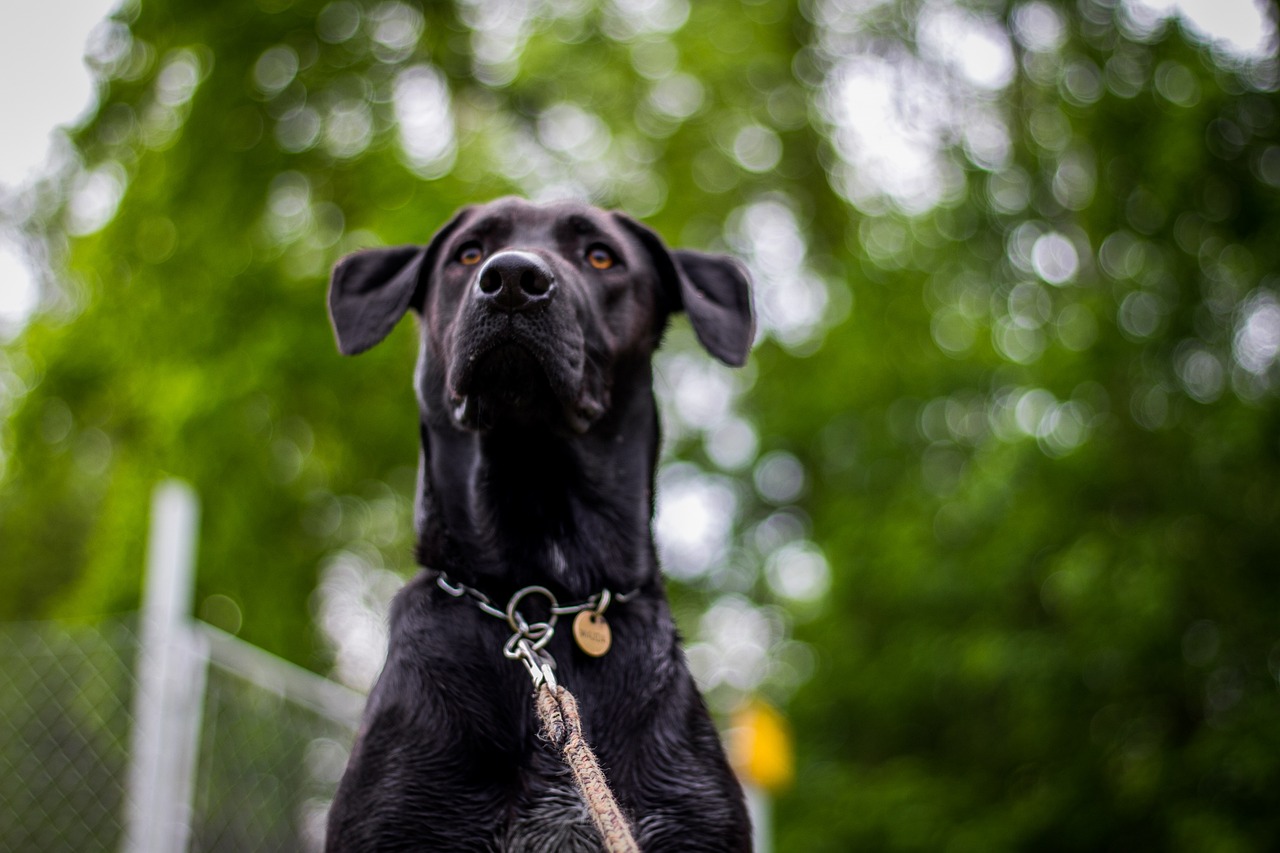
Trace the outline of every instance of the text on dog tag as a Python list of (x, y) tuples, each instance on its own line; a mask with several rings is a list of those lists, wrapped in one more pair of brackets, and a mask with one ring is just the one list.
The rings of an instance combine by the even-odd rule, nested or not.
[(611, 630), (604, 616), (593, 611), (583, 611), (578, 613), (573, 622), (572, 629), (575, 640), (580, 649), (587, 654), (596, 657), (602, 656), (608, 652), (611, 646)]

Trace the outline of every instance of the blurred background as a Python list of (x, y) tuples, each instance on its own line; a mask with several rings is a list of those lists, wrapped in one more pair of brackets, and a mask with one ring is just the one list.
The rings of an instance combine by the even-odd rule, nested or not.
[[(416, 452), (412, 322), (356, 361), (337, 356), (323, 306), (328, 267), (357, 247), (425, 241), (460, 205), (514, 192), (540, 200), (574, 195), (642, 217), (673, 245), (734, 253), (752, 269), (761, 331), (750, 365), (734, 372), (703, 356), (681, 318), (656, 362), (666, 439), (655, 528), (692, 667), (726, 731), (751, 708), (771, 743), (793, 731), (794, 763), (780, 747), (756, 756), (779, 850), (1267, 850), (1280, 848), (1280, 76), (1275, 1), (1022, 0), (369, 0), (147, 0), (18, 16), (8, 29), (0, 187), (0, 621), (0, 718), (9, 810), (0, 850), (115, 849), (133, 658), (152, 487), (171, 475), (189, 481), (202, 504), (193, 609), (202, 623), (361, 691), (382, 662), (386, 601), (412, 572), (411, 509)], [(293, 849), (314, 843), (326, 785), (341, 768), (350, 731), (325, 729), (247, 777), (201, 766), (197, 802), (205, 815), (237, 788), (306, 830), (227, 829), (244, 808), (193, 834), (192, 849)], [(203, 719), (237, 726), (263, 760), (288, 708), (211, 679)], [(90, 76), (77, 105), (47, 116), (53, 84), (83, 51)], [(70, 747), (97, 757), (68, 771), (90, 794), (63, 795), (50, 761)], [(301, 806), (276, 800), (300, 789), (271, 767), (302, 762), (319, 792)], [(72, 843), (60, 810), (103, 818)]]

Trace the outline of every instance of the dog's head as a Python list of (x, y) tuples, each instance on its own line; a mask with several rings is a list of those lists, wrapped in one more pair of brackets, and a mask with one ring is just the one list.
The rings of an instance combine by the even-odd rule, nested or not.
[(572, 202), (541, 205), (509, 198), (462, 210), (425, 245), (367, 250), (344, 257), (334, 269), (329, 294), (330, 314), (341, 353), (359, 354), (383, 339), (410, 308), (422, 316), (422, 357), (417, 385), (424, 418), (443, 428), (446, 417), (454, 429), (483, 431), (536, 423), (572, 433), (586, 433), (610, 411), (617, 372), (635, 364), (645, 364), (660, 340), (671, 313), (686, 311), (698, 338), (710, 353), (731, 366), (744, 363), (753, 339), (753, 324), (747, 277), (738, 263), (724, 256), (668, 249), (654, 233), (627, 216)]

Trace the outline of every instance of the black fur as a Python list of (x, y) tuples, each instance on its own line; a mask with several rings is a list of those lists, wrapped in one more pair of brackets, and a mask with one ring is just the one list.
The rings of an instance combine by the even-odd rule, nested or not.
[[(603, 589), (641, 592), (607, 610), (614, 646), (603, 658), (590, 658), (576, 647), (564, 619), (548, 649), (557, 662), (557, 678), (577, 696), (588, 736), (644, 851), (749, 851), (750, 830), (741, 792), (683, 658), (659, 574), (651, 530), (654, 472), (660, 442), (650, 360), (672, 312), (685, 309), (703, 346), (727, 364), (742, 365), (751, 346), (753, 323), (744, 271), (728, 257), (668, 251), (657, 236), (632, 219), (572, 202), (541, 206), (513, 198), (462, 210), (425, 246), (364, 251), (345, 258), (335, 267), (330, 292), (331, 317), (342, 353), (357, 354), (380, 341), (408, 309), (421, 315), (421, 347), (416, 379), (422, 445), (416, 515), (419, 563), (426, 569), (399, 594), (392, 608), (389, 652), (329, 817), (328, 850), (599, 851), (598, 840), (559, 757), (537, 734), (528, 673), (500, 653), (510, 628), (465, 598), (453, 598), (435, 585), (438, 572), (483, 591), (501, 605), (523, 585), (546, 585), (565, 603), (580, 602)], [(590, 264), (591, 252), (603, 247), (615, 263), (603, 271)]]

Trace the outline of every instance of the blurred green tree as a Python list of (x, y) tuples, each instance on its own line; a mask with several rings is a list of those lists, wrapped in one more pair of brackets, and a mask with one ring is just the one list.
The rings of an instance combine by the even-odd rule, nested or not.
[(679, 327), (659, 364), (668, 438), (657, 527), (695, 667), (720, 711), (757, 692), (786, 707), (798, 734), (797, 784), (778, 804), (779, 849), (1270, 849), (1280, 845), (1273, 791), (1280, 789), (1280, 406), (1280, 124), (1273, 4), (1254, 44), (1226, 44), (1146, 3), (651, 0), (417, 3), (159, 0), (125, 6), (89, 45), (102, 79), (101, 103), (24, 222), (56, 256), (43, 310), (1, 353), (0, 617), (79, 616), (135, 606), (148, 490), (163, 471), (191, 479), (206, 503), (197, 595), (206, 616), (297, 662), (357, 679), (359, 652), (320, 638), (353, 629), (335, 600), (382, 597), (411, 566), (409, 521), (414, 457), (411, 330), (350, 364), (335, 355), (323, 313), (324, 272), (342, 252), (366, 245), (424, 240), (458, 205), (504, 193), (578, 194), (644, 217), (676, 244), (737, 251), (754, 269), (763, 339), (745, 376), (722, 371), (696, 354)]

